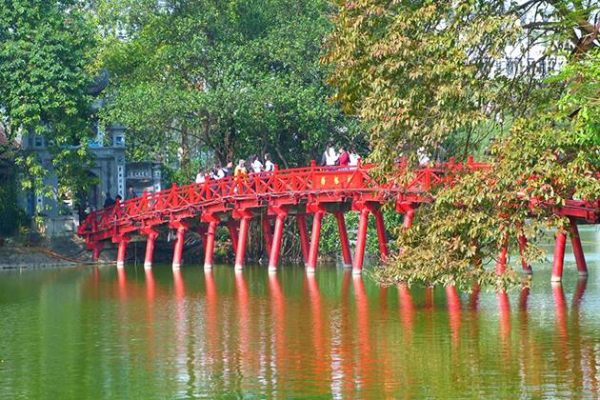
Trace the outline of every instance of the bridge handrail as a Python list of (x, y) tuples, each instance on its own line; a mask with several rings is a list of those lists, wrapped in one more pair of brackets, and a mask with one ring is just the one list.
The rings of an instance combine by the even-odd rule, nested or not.
[[(198, 208), (213, 202), (238, 202), (251, 199), (258, 200), (299, 193), (313, 195), (330, 192), (371, 190), (376, 187), (380, 190), (394, 192), (429, 191), (432, 187), (450, 182), (454, 174), (465, 169), (470, 171), (489, 168), (488, 164), (476, 163), (471, 159), (466, 163), (457, 163), (453, 160), (430, 167), (422, 167), (408, 172), (408, 163), (403, 158), (396, 165), (390, 179), (384, 183), (377, 177), (369, 173), (377, 167), (372, 164), (360, 164), (355, 167), (345, 166), (316, 166), (313, 160), (310, 166), (252, 174), (245, 177), (229, 177), (218, 180), (208, 180), (203, 183), (193, 183), (181, 186), (174, 185), (168, 189), (150, 194), (146, 193), (139, 197), (121, 202), (117, 202), (114, 206), (93, 212), (83, 221), (78, 230), (79, 234), (108, 231), (130, 220), (141, 220), (159, 218), (161, 214), (188, 208)], [(326, 179), (330, 176), (339, 181), (332, 186)], [(400, 177), (409, 177), (406, 181), (401, 182)], [(338, 180), (343, 176), (346, 182)]]

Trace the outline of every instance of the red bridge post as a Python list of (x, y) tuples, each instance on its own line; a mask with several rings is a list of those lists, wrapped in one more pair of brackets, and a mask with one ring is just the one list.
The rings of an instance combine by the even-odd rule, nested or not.
[(201, 223), (197, 228), (197, 233), (200, 237), (202, 250), (205, 255), (206, 249), (206, 240), (207, 228), (206, 224), (202, 223), (202, 215), (200, 219)]
[(408, 229), (412, 227), (414, 218), (415, 212), (414, 208), (411, 207), (406, 210), (403, 221), (403, 228)]
[(304, 214), (296, 215), (297, 224), (299, 232), (301, 249), (305, 266), (307, 265), (309, 257), (309, 247), (310, 245), (308, 239), (307, 226), (306, 222), (306, 218)]
[(95, 242), (92, 246), (92, 257), (93, 261), (98, 262), (100, 257), (101, 251), (103, 250), (104, 246), (103, 242)]
[(272, 207), (271, 209), (276, 215), (274, 232), (273, 236), (270, 250), (269, 265), (269, 271), (273, 272), (277, 270), (278, 263), (280, 252), (283, 233), (284, 223), (288, 213), (287, 209), (284, 207)]
[(372, 210), (375, 218), (378, 238), (379, 245), (379, 249), (382, 259), (385, 260), (389, 255), (389, 250), (387, 244), (387, 240), (383, 215), (380, 209)]
[(220, 221), (219, 218), (212, 214), (202, 215), (202, 221), (208, 223), (208, 227), (205, 238), (205, 244), (204, 248), (205, 250), (204, 269), (208, 270), (212, 269), (213, 263), (213, 259), (215, 244), (215, 240), (216, 232), (218, 225)]
[(234, 255), (237, 251), (238, 235), (239, 235), (238, 228), (238, 223), (234, 220), (229, 220), (226, 225), (230, 235), (230, 237), (232, 244), (232, 249), (234, 253)]
[(362, 273), (362, 271), (366, 246), (367, 232), (369, 213), (370, 211), (368, 206), (364, 204), (361, 204), (357, 207), (359, 211), (359, 222), (357, 239), (356, 244), (355, 253), (353, 261), (353, 274), (357, 275)]
[(554, 282), (560, 282), (562, 279), (564, 259), (565, 250), (566, 242), (566, 232), (561, 229), (558, 232), (556, 238), (554, 254), (553, 261), (553, 267), (551, 281)]
[(527, 239), (525, 235), (521, 234), (518, 237), (519, 250), (521, 261), (523, 271), (527, 274), (532, 274), (532, 267), (529, 265), (525, 255), (526, 250), (527, 246)]
[(502, 241), (500, 245), (500, 249), (496, 266), (496, 274), (501, 275), (505, 273), (506, 269), (507, 262), (508, 248), (509, 237), (507, 232), (505, 232)]
[(321, 206), (317, 206), (313, 216), (313, 222), (312, 226), (311, 239), (309, 251), (308, 262), (306, 267), (307, 273), (314, 273), (317, 265), (318, 252), (319, 248), (320, 238), (321, 225), (325, 210)]
[(270, 254), (273, 242), (272, 226), (271, 225), (270, 219), (268, 215), (264, 215), (261, 222), (262, 227), (264, 242), (266, 248), (266, 252)]
[(250, 221), (252, 217), (252, 213), (247, 210), (239, 210), (235, 212), (241, 217), (239, 231), (236, 255), (235, 260), (235, 270), (240, 271), (243, 269), (245, 262), (245, 258), (247, 239)]
[(116, 261), (117, 268), (123, 268), (125, 264), (126, 255), (126, 251), (127, 245), (131, 238), (123, 236), (120, 236), (116, 238), (113, 238), (113, 242), (116, 242), (118, 247), (117, 256), (117, 263)]
[(159, 235), (157, 231), (151, 228), (143, 228), (141, 233), (147, 236), (145, 252), (144, 268), (148, 269), (152, 267), (155, 244), (155, 242)]
[(183, 252), (185, 237), (185, 233), (189, 226), (181, 221), (175, 221), (171, 223), (171, 227), (172, 227), (177, 229), (176, 240), (174, 247), (174, 250), (172, 266), (173, 269), (179, 269), (182, 264)]
[(576, 221), (574, 218), (570, 218), (570, 227), (569, 225), (570, 233), (570, 237), (573, 250), (579, 275), (582, 276), (587, 276), (588, 274), (586, 261), (579, 234)]
[(339, 211), (334, 213), (337, 221), (338, 228), (341, 246), (342, 251), (343, 263), (345, 268), (352, 268), (352, 258), (351, 253), (345, 220), (344, 212)]

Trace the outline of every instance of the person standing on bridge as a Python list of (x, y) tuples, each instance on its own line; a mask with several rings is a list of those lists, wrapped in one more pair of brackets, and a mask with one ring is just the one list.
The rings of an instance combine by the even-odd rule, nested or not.
[(132, 199), (138, 197), (133, 188), (133, 186), (129, 185), (127, 191), (126, 201), (127, 200)]
[(107, 208), (115, 204), (115, 201), (111, 196), (109, 192), (106, 193), (106, 198), (103, 206), (105, 207), (103, 208)]
[(231, 162), (229, 162), (225, 165), (227, 166), (223, 168), (224, 177), (228, 177), (232, 176), (234, 171), (233, 168), (233, 163)]
[(242, 180), (246, 177), (248, 173), (245, 164), (245, 160), (241, 159), (238, 162), (238, 164), (235, 169), (234, 173), (234, 177), (236, 181), (236, 186), (234, 191), (235, 193), (244, 192)]
[(269, 153), (267, 153), (264, 155), (265, 165), (265, 172), (273, 172), (275, 168), (275, 166), (273, 162), (271, 161), (271, 157)]
[(245, 166), (245, 160), (241, 159), (240, 159), (234, 171), (234, 177), (244, 177), (248, 174), (247, 170)]
[(350, 158), (349, 153), (345, 150), (344, 146), (340, 146), (340, 152), (338, 160), (338, 165), (341, 166), (348, 166), (350, 162)]
[(349, 157), (349, 165), (355, 167), (357, 166), (360, 159), (361, 159), (360, 155), (356, 152), (356, 150), (354, 146), (352, 146), (351, 148), (350, 146)]
[(338, 156), (332, 144), (330, 144), (332, 143), (328, 144), (327, 148), (323, 154), (321, 162), (322, 167), (323, 166), (335, 166), (338, 160)]
[(263, 164), (262, 164), (257, 156), (253, 155), (251, 158), (251, 167), (253, 172), (256, 173), (261, 173), (263, 170)]
[(195, 179), (195, 183), (200, 184), (205, 182), (206, 181), (206, 177), (204, 171), (201, 169), (200, 169), (197, 174)]

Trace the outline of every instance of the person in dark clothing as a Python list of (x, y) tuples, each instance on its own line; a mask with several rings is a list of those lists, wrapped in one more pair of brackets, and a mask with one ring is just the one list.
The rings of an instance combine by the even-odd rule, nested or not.
[(229, 177), (233, 175), (233, 164), (232, 162), (228, 162), (225, 168), (223, 168), (223, 170), (225, 177)]
[(134, 190), (132, 186), (128, 186), (127, 194), (126, 199), (127, 200), (132, 199), (138, 197)]
[(104, 204), (104, 208), (107, 208), (115, 204), (115, 200), (111, 197), (110, 193), (108, 193), (107, 192), (106, 197)]

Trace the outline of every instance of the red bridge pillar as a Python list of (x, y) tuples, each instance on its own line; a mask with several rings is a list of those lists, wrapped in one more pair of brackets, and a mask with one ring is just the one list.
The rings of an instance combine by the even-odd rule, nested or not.
[(144, 267), (147, 269), (151, 268), (153, 263), (153, 257), (155, 245), (155, 242), (159, 235), (157, 231), (151, 228), (145, 228), (141, 230), (141, 233), (147, 236), (146, 246), (145, 251), (145, 256)]
[[(197, 229), (197, 233), (200, 237), (202, 250), (205, 254), (206, 248), (206, 239), (207, 229), (208, 229), (206, 225), (201, 223)], [(201, 222), (202, 222), (202, 216), (201, 218)]]
[(574, 218), (570, 218), (570, 237), (573, 250), (579, 275), (582, 276), (588, 276), (587, 266), (579, 234), (576, 221)]
[(126, 256), (126, 251), (127, 245), (131, 238), (123, 236), (118, 236), (120, 237), (113, 238), (113, 243), (117, 243), (118, 247), (117, 256), (117, 260), (116, 264), (118, 268), (123, 268), (125, 264)]
[(566, 243), (566, 232), (562, 230), (559, 230), (556, 237), (555, 247), (553, 261), (553, 266), (551, 282), (560, 282), (562, 279), (564, 260), (565, 249)]
[(174, 250), (172, 266), (173, 269), (178, 269), (182, 266), (183, 251), (185, 239), (185, 233), (188, 228), (187, 224), (181, 221), (176, 221), (171, 223), (171, 227), (177, 229), (175, 245), (174, 246)]
[(413, 224), (415, 212), (414, 208), (411, 207), (407, 209), (405, 213), (403, 222), (403, 226), (405, 229), (409, 229)]
[(307, 230), (306, 218), (304, 214), (296, 215), (297, 224), (299, 231), (301, 249), (305, 266), (306, 266), (308, 262), (309, 252), (309, 244)]
[(230, 235), (230, 240), (231, 238), (233, 252), (236, 253), (237, 249), (238, 237), (238, 223), (233, 220), (229, 220), (226, 225)]
[(342, 252), (343, 262), (345, 268), (349, 268), (352, 267), (352, 262), (351, 251), (349, 243), (345, 221), (344, 212), (334, 212), (337, 222), (340, 240)]
[(359, 222), (357, 238), (354, 258), (353, 263), (353, 274), (361, 274), (363, 266), (366, 246), (367, 233), (368, 221), (370, 211), (368, 206), (364, 204), (359, 204), (357, 208), (359, 212)]
[(202, 216), (202, 221), (208, 223), (208, 227), (207, 232), (205, 238), (205, 252), (204, 269), (208, 270), (212, 269), (213, 263), (213, 259), (215, 244), (215, 240), (216, 232), (219, 222), (219, 218), (214, 215), (211, 214)]
[(285, 219), (288, 213), (287, 209), (283, 207), (272, 207), (271, 211), (275, 213), (276, 215), (274, 232), (270, 249), (269, 266), (269, 271), (276, 271), (277, 269), (278, 263), (281, 247), (282, 238)]
[(373, 211), (376, 223), (377, 232), (379, 245), (379, 249), (382, 259), (385, 260), (389, 255), (389, 250), (387, 244), (387, 240), (384, 221), (382, 211), (378, 209)]
[(266, 248), (266, 252), (270, 253), (271, 251), (272, 246), (273, 242), (273, 235), (271, 231), (272, 228), (269, 216), (265, 215), (262, 219), (261, 224), (262, 224), (262, 228), (265, 247)]
[(92, 253), (92, 257), (93, 261), (98, 262), (100, 257), (100, 254), (104, 247), (104, 244), (101, 242), (95, 242), (91, 247)]
[(239, 210), (234, 212), (234, 217), (240, 217), (240, 223), (236, 255), (235, 260), (235, 270), (241, 271), (243, 269), (245, 262), (245, 258), (247, 239), (250, 221), (252, 217), (252, 212), (245, 210)]
[(518, 237), (519, 250), (521, 261), (523, 271), (528, 274), (532, 274), (532, 267), (529, 265), (527, 260), (525, 256), (525, 252), (527, 247), (527, 240), (526, 236), (521, 234)]
[(314, 273), (317, 265), (318, 252), (319, 248), (320, 238), (321, 225), (322, 221), (325, 211), (322, 207), (317, 205), (314, 211), (313, 222), (311, 235), (311, 239), (309, 251), (308, 260), (306, 267), (307, 273)]
[(505, 233), (501, 244), (497, 262), (496, 265), (496, 274), (500, 275), (505, 273), (507, 264), (508, 246), (509, 238), (508, 233)]

